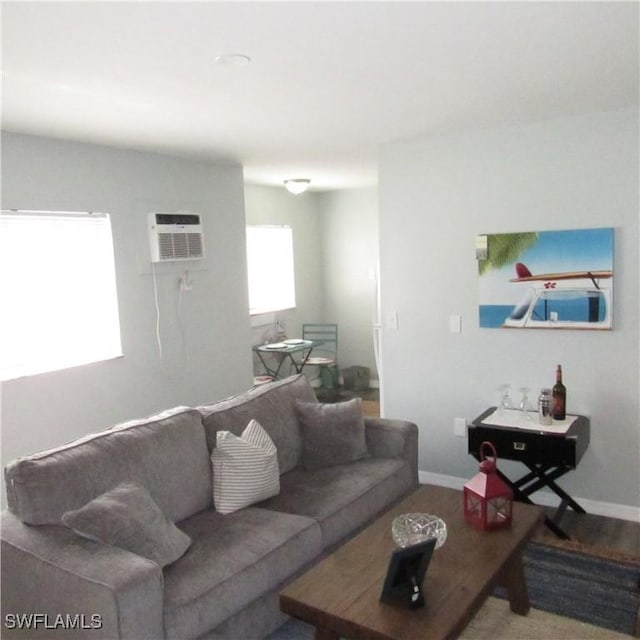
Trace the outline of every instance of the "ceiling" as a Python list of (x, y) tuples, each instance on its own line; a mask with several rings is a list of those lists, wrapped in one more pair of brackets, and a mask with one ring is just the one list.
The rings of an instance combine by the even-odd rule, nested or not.
[[(285, 178), (308, 177), (319, 191), (375, 184), (379, 144), (408, 137), (506, 125), (638, 105), (638, 2), (331, 2), (2, 2), (2, 128), (7, 130), (243, 164), (246, 182), (280, 185)], [(231, 53), (248, 55), (252, 62), (244, 66), (216, 64), (215, 57)]]

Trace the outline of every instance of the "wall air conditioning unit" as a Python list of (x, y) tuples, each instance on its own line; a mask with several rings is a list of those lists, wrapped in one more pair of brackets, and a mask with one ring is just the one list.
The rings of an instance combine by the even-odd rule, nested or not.
[(149, 213), (149, 236), (151, 255), (151, 261), (155, 263), (159, 262), (200, 259), (204, 258), (204, 241), (200, 215), (183, 213)]

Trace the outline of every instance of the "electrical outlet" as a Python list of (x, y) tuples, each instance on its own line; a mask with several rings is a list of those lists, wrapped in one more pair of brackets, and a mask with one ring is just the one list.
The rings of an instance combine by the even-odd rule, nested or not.
[(179, 289), (181, 292), (190, 291), (192, 290), (192, 283), (188, 272), (186, 272), (180, 276), (179, 281)]
[(454, 432), (455, 436), (460, 437), (466, 437), (466, 430), (467, 424), (465, 418), (455, 417), (454, 420)]
[(386, 329), (398, 329), (398, 311), (387, 311), (386, 314)]

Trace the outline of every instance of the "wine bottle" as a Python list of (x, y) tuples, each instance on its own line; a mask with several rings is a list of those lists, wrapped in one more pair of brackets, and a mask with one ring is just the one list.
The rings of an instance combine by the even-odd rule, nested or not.
[(566, 388), (562, 381), (562, 370), (561, 365), (557, 365), (556, 374), (556, 382), (552, 389), (552, 416), (554, 420), (564, 420), (566, 416)]

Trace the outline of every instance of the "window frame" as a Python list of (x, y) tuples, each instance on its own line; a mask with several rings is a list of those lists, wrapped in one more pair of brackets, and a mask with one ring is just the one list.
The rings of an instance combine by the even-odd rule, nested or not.
[(81, 211), (28, 210), (3, 210), (0, 215), (0, 286), (3, 302), (9, 310), (0, 321), (0, 381), (57, 371), (123, 356), (117, 287), (117, 277), (111, 219), (108, 213)]
[[(296, 308), (295, 271), (295, 257), (293, 231), (291, 225), (246, 225), (247, 279), (250, 317)], [(275, 281), (282, 283), (282, 288), (273, 295), (273, 290), (267, 296), (263, 289)], [(259, 246), (266, 242), (270, 246)]]

